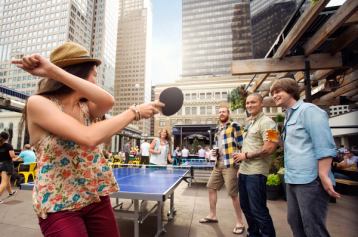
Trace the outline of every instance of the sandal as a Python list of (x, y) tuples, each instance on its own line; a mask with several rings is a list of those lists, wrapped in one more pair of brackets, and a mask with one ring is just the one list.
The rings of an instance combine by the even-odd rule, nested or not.
[(9, 196), (12, 196), (16, 194), (18, 192), (16, 190), (11, 193), (9, 193)]
[(200, 219), (199, 222), (200, 223), (218, 223), (218, 220), (217, 219), (213, 219), (205, 217), (205, 218)]
[(240, 227), (236, 226), (233, 230), (233, 233), (236, 234), (243, 234), (245, 231), (245, 226)]

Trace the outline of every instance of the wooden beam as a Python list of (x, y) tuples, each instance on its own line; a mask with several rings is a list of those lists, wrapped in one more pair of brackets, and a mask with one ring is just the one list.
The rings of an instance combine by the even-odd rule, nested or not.
[(356, 11), (353, 15), (346, 20), (344, 24), (345, 25), (357, 24), (358, 22), (358, 12)]
[[(299, 39), (316, 18), (319, 14), (325, 7), (329, 0), (320, 0), (315, 4), (311, 4), (304, 12), (297, 21), (283, 41), (277, 50), (273, 57), (274, 58), (280, 58), (284, 57), (293, 46)], [(269, 75), (261, 75), (255, 81), (254, 86), (250, 89), (253, 93), (259, 88), (262, 83)]]
[(297, 82), (298, 82), (304, 79), (304, 72), (300, 71), (299, 71), (295, 73), (294, 77)]
[(332, 100), (332, 99), (341, 95), (349, 92), (352, 90), (356, 89), (358, 86), (358, 70), (356, 70), (350, 73), (351, 74), (346, 75), (344, 80), (338, 89), (327, 94), (321, 97), (319, 100), (320, 101)]
[(353, 25), (349, 27), (338, 37), (331, 43), (330, 42), (330, 46), (328, 50), (331, 54), (334, 54), (340, 51), (350, 44), (355, 40), (358, 38), (358, 23), (357, 25)]
[[(276, 58), (280, 58), (284, 57), (287, 53), (304, 33), (307, 29), (317, 17), (319, 14), (325, 7), (329, 0), (321, 0), (314, 4), (310, 4), (310, 5), (300, 17), (288, 34), (277, 50), (274, 56), (272, 57)], [(349, 1), (351, 0), (346, 0)]]
[(263, 82), (263, 81), (270, 75), (266, 73), (264, 74), (260, 74), (256, 80), (255, 79), (255, 83), (253, 87), (250, 87), (249, 91), (251, 92), (255, 92), (260, 86)]
[(306, 58), (303, 56), (298, 56), (286, 57), (282, 59), (269, 58), (263, 59), (255, 59), (241, 60), (233, 61), (232, 75), (248, 75), (253, 73), (258, 74), (264, 73), (281, 72), (300, 71), (305, 69), (305, 59), (310, 61), (310, 70), (331, 69), (338, 68), (342, 67), (342, 60), (341, 53), (337, 53), (337, 54), (333, 56), (330, 54), (315, 54), (311, 55)]
[(323, 101), (330, 100), (336, 97), (338, 97), (352, 90), (353, 90), (358, 87), (358, 80), (356, 80), (351, 83), (347, 85), (343, 86), (338, 89), (323, 96), (319, 99), (319, 101)]
[(356, 0), (346, 0), (346, 2), (341, 6), (338, 9), (328, 20), (303, 46), (304, 50), (306, 56), (311, 54), (326, 40), (328, 36), (335, 32), (356, 10), (358, 7), (358, 1)]

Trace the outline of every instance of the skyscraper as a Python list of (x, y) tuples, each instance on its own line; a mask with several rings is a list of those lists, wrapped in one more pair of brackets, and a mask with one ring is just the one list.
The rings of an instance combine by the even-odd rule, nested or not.
[[(110, 18), (115, 18), (115, 14), (119, 14), (115, 9), (115, 0), (55, 0), (51, 1), (35, 0), (24, 0), (20, 1), (6, 0), (1, 0), (0, 6), (0, 84), (30, 95), (35, 92), (38, 78), (34, 77), (10, 64), (11, 58), (16, 58), (35, 53), (39, 53), (49, 58), (51, 50), (65, 41), (73, 41), (79, 43), (89, 50), (91, 54), (100, 58), (105, 63), (99, 69), (98, 84), (106, 88), (111, 88), (107, 81), (103, 80), (103, 75), (106, 75), (105, 79), (113, 82), (114, 72), (111, 77), (107, 72), (112, 70), (113, 73), (114, 62), (110, 63), (107, 55), (114, 51), (115, 43), (115, 37), (108, 35), (115, 32), (117, 21), (111, 22)], [(113, 27), (114, 31), (108, 33)], [(109, 9), (113, 11), (104, 12)], [(109, 43), (112, 37), (113, 42)]]
[(182, 5), (182, 72), (182, 76), (219, 75), (231, 74), (231, 65), (233, 60), (244, 59), (252, 58), (252, 53), (249, 0), (208, 0), (204, 1), (200, 0), (183, 0)]
[[(151, 11), (151, 2), (148, 0), (120, 0), (119, 7), (118, 35), (117, 42), (116, 62), (115, 85), (115, 89), (114, 93), (116, 102), (113, 111), (115, 115), (122, 112), (132, 105), (150, 101), (151, 95), (151, 81), (149, 77), (149, 64), (151, 33), (151, 22), (152, 18)], [(142, 120), (135, 123), (144, 134), (149, 134), (150, 128), (150, 120)]]
[(97, 84), (112, 94), (114, 94), (115, 63), (116, 47), (117, 40), (118, 8), (118, 0), (95, 0), (94, 15), (93, 32), (92, 49), (91, 49), (93, 57), (101, 59), (102, 63), (97, 71)]
[(274, 1), (260, 0), (252, 0), (250, 4), (251, 13), (252, 35), (254, 58), (263, 58), (267, 53), (271, 47), (274, 43), (278, 35), (281, 31), (289, 19), (291, 15), (297, 7), (297, 0), (278, 0)]

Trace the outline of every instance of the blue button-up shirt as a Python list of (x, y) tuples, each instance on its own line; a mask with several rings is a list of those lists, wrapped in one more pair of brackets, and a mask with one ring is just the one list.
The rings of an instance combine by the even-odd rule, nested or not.
[[(291, 184), (306, 184), (311, 182), (318, 177), (318, 160), (327, 157), (332, 157), (336, 156), (336, 149), (332, 134), (329, 126), (327, 113), (315, 105), (310, 103), (304, 103), (301, 99), (293, 107), (289, 108), (286, 112), (285, 126), (283, 134), (284, 144), (285, 182)], [(334, 183), (334, 179), (331, 170), (329, 175)]]

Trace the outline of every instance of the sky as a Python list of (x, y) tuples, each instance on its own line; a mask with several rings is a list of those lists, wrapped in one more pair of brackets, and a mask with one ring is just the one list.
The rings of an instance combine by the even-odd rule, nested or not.
[[(181, 26), (182, 22), (181, 15), (181, 0), (152, 0), (152, 13), (153, 17), (152, 28), (152, 42), (151, 65), (151, 75), (152, 85), (173, 82), (178, 79), (181, 73)], [(346, 0), (331, 0), (327, 6), (339, 5), (343, 4)]]
[(152, 13), (153, 17), (152, 28), (152, 41), (151, 64), (151, 75), (152, 85), (155, 85), (164, 83), (173, 82), (178, 79), (181, 72), (181, 26), (182, 22), (181, 17), (181, 0), (152, 0)]

